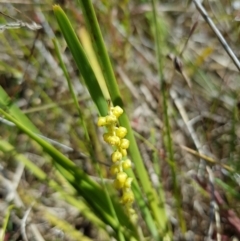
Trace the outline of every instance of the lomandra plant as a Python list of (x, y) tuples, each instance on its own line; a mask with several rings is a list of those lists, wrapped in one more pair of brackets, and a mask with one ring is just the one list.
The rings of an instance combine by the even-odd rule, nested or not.
[[(79, 1), (89, 33), (92, 38), (94, 50), (104, 78), (105, 83), (100, 83), (85, 49), (79, 40), (67, 16), (64, 12), (61, 7), (57, 5), (53, 6), (53, 10), (60, 29), (70, 50), (87, 88), (99, 114), (99, 118), (94, 124), (105, 129), (104, 140), (112, 149), (112, 154), (108, 157), (111, 162), (110, 172), (113, 180), (113, 185), (109, 186), (104, 180), (104, 177), (94, 155), (93, 149), (90, 137), (69, 76), (67, 69), (62, 60), (61, 52), (56, 39), (53, 40), (59, 63), (68, 82), (69, 89), (80, 117), (82, 126), (85, 132), (86, 145), (95, 166), (100, 179), (99, 182), (94, 181), (91, 177), (78, 167), (69, 159), (47, 142), (37, 135), (34, 127), (29, 128), (26, 120), (22, 121), (18, 116), (14, 116), (8, 111), (4, 109), (0, 109), (0, 113), (41, 146), (46, 154), (52, 158), (52, 163), (57, 171), (67, 182), (74, 190), (74, 194), (64, 192), (58, 182), (48, 179), (47, 175), (25, 158), (19, 158), (40, 180), (45, 182), (52, 188), (61, 194), (65, 200), (82, 212), (86, 219), (90, 221), (100, 230), (106, 232), (109, 240), (113, 237), (118, 240), (160, 240), (171, 240), (172, 236), (167, 217), (165, 207), (164, 194), (163, 189), (157, 192), (150, 180), (149, 176), (140, 153), (127, 115), (125, 110), (119, 89), (114, 73), (101, 33), (91, 0), (84, 0)], [(0, 148), (4, 153), (14, 149), (12, 146), (7, 145), (7, 143), (0, 143)], [(145, 228), (143, 233), (139, 227), (139, 222)], [(90, 240), (82, 235), (80, 240)], [(82, 198), (75, 199), (75, 195)]]
[[(101, 33), (96, 17), (91, 1), (80, 1), (81, 8), (90, 34), (93, 40), (93, 45), (101, 68), (104, 75), (106, 89), (101, 88), (97, 78), (94, 73), (93, 69), (83, 47), (73, 29), (71, 24), (63, 10), (58, 6), (54, 6), (53, 9), (61, 30), (69, 48), (73, 56), (80, 71), (91, 96), (98, 109), (100, 116), (103, 116), (99, 120), (98, 124), (107, 126), (108, 132), (104, 137), (106, 141), (115, 147), (114, 153), (120, 152), (124, 158), (125, 152), (121, 152), (118, 144), (113, 141), (113, 135), (109, 135), (109, 129), (111, 134), (115, 133), (115, 121), (113, 122), (111, 113), (114, 109), (108, 107), (106, 102), (110, 102), (113, 107), (119, 106), (124, 110), (123, 103), (110, 61)], [(128, 185), (127, 189), (123, 188), (123, 194), (119, 202), (125, 203), (124, 198), (127, 202), (132, 203), (133, 196), (129, 189), (131, 180), (133, 180), (132, 187), (136, 201), (150, 233), (152, 237), (156, 240), (166, 237), (171, 237), (171, 233), (168, 229), (168, 219), (167, 221), (164, 205), (164, 199), (163, 194), (159, 196), (153, 187), (146, 170), (141, 156), (137, 146), (135, 138), (127, 116), (124, 111), (119, 118), (118, 122), (121, 127), (126, 128), (127, 132), (126, 138), (129, 142), (129, 153), (135, 166), (137, 178), (131, 169), (122, 173), (122, 160), (119, 160), (118, 170), (113, 171), (113, 166), (111, 170), (116, 174), (115, 185), (119, 190), (124, 184)], [(113, 154), (111, 160), (115, 159), (118, 154)], [(131, 209), (132, 214), (132, 209), (127, 208), (127, 215)], [(106, 119), (111, 120), (107, 123)], [(129, 220), (132, 219), (130, 214)]]
[[(7, 128), (1, 133), (0, 146), (0, 154), (5, 160), (14, 159), (20, 170), (28, 169), (26, 178), (30, 177), (36, 185), (30, 185), (25, 190), (20, 182), (17, 191), (15, 181), (19, 176), (18, 171), (9, 192), (19, 195), (27, 210), (26, 215), (18, 214), (24, 209), (9, 203), (2, 221), (3, 225), (0, 231), (0, 241), (9, 239), (8, 232), (12, 225), (14, 212), (21, 218), (21, 234), (25, 241), (24, 231), (29, 237), (35, 229), (34, 238), (37, 240), (36, 227), (32, 227), (31, 213), (41, 213), (41, 219), (51, 227), (56, 227), (72, 240), (122, 240), (182, 240), (184, 233), (187, 239), (195, 240), (201, 231), (208, 235), (208, 240), (214, 237), (217, 230), (217, 240), (221, 240), (220, 234), (226, 228), (240, 235), (239, 219), (231, 207), (239, 198), (239, 194), (232, 185), (233, 181), (239, 185), (237, 150), (237, 129), (239, 108), (235, 91), (225, 95), (225, 91), (219, 91), (212, 80), (216, 79), (212, 74), (210, 79), (200, 68), (195, 81), (202, 86), (206, 84), (197, 98), (197, 103), (207, 97), (207, 101), (212, 100), (210, 112), (204, 114), (212, 120), (206, 123), (205, 129), (210, 141), (218, 135), (220, 140), (209, 145), (210, 149), (217, 150), (214, 146), (228, 141), (220, 155), (224, 160), (218, 161), (202, 154), (200, 142), (192, 125), (197, 123), (199, 118), (190, 121), (183, 104), (177, 96), (181, 93), (189, 93), (181, 90), (178, 94), (175, 88), (183, 85), (178, 82), (176, 86), (172, 81), (166, 81), (169, 76), (163, 74), (169, 70), (163, 63), (168, 46), (164, 40), (164, 30), (159, 34), (162, 24), (156, 10), (155, 0), (151, 0), (153, 12), (144, 13), (144, 21), (149, 21), (150, 30), (156, 41), (156, 65), (158, 69), (159, 89), (159, 96), (154, 96), (160, 99), (162, 127), (161, 132), (164, 148), (163, 156), (157, 155), (160, 151), (155, 148), (156, 135), (153, 127), (150, 138), (150, 142), (132, 131), (127, 109), (128, 99), (123, 105), (122, 96), (114, 72), (99, 26), (92, 3), (110, 5), (110, 1), (102, 1), (80, 0), (79, 7), (86, 25), (76, 32), (64, 11), (59, 5), (53, 6), (53, 15), (50, 24), (55, 24), (60, 29), (79, 71), (81, 85), (85, 85), (91, 97), (87, 102), (82, 101), (82, 96), (76, 96), (71, 77), (63, 60), (63, 47), (58, 43), (57, 38), (53, 38), (56, 59), (67, 81), (72, 100), (73, 109), (79, 116), (77, 129), (69, 133), (77, 142), (74, 150), (85, 155), (85, 161), (79, 159), (76, 163), (54, 147), (57, 143), (46, 139), (35, 126), (14, 104), (14, 99), (8, 96), (0, 86), (0, 111), (1, 121), (20, 131), (29, 137), (24, 136), (24, 146), (34, 143), (34, 148), (43, 161), (40, 168), (27, 156), (19, 153), (16, 138), (22, 140), (23, 135), (19, 135), (14, 131), (8, 141), (2, 139), (10, 134)], [(185, 150), (208, 162), (228, 170), (223, 172), (218, 167), (214, 173), (207, 165), (209, 185), (189, 171), (204, 192), (210, 190), (212, 206), (210, 210), (213, 215), (209, 215), (205, 205), (197, 210), (201, 215), (193, 216), (186, 212), (183, 216), (181, 191), (185, 195), (184, 200), (194, 197), (189, 191), (188, 183), (184, 183), (184, 187), (180, 188), (177, 176), (179, 172), (175, 158), (172, 137), (179, 136), (170, 131), (173, 119), (168, 117), (168, 113), (174, 115), (176, 106), (199, 153), (189, 148), (180, 146)], [(59, 213), (53, 213), (54, 210), (41, 202), (45, 196), (35, 192), (38, 187), (44, 185), (47, 189), (47, 194), (54, 194), (54, 202), (68, 208), (67, 202), (74, 209), (74, 215), (67, 213), (68, 217), (64, 220)], [(145, 166), (150, 161), (142, 159), (135, 137), (141, 138), (153, 151), (153, 167), (156, 174), (150, 176)], [(167, 193), (170, 206), (171, 225), (166, 214), (165, 194), (161, 184), (161, 173), (166, 173), (164, 183), (173, 188)], [(181, 64), (180, 59), (173, 57), (174, 68), (187, 80), (188, 72)], [(216, 109), (221, 100), (220, 113), (231, 110), (231, 121), (222, 119), (222, 114), (215, 116), (211, 109)], [(208, 23), (213, 27), (209, 17), (197, 1), (193, 1)], [(82, 223), (78, 223), (79, 218), (89, 224), (92, 236), (86, 234)], [(162, 171), (159, 162), (161, 156), (171, 172)], [(220, 185), (227, 195), (223, 199), (214, 184)], [(214, 51), (212, 47), (199, 55), (200, 62), (204, 61), (206, 53)], [(228, 147), (231, 154), (229, 160), (231, 167), (224, 164)], [(116, 5), (122, 9), (127, 5), (128, 1), (115, 1)], [(196, 232), (186, 232), (185, 217), (189, 220), (188, 228), (192, 227)], [(219, 135), (219, 131), (225, 122), (226, 131)], [(23, 56), (33, 54), (32, 50), (26, 49)], [(194, 66), (195, 71), (201, 66), (196, 59)], [(194, 205), (188, 207), (188, 200), (184, 204), (185, 208), (195, 207), (195, 198)], [(225, 98), (216, 98), (215, 92), (221, 94)], [(234, 107), (224, 100), (234, 100)], [(46, 231), (43, 238), (52, 239)], [(208, 230), (202, 224), (206, 223), (210, 221)], [(69, 116), (69, 111), (62, 111), (61, 114)], [(213, 179), (216, 172), (221, 179)], [(217, 124), (214, 128), (212, 123), (216, 118)], [(15, 71), (8, 67), (4, 72)], [(1, 182), (4, 183), (5, 177), (1, 174)], [(56, 118), (55, 112), (48, 116)], [(196, 26), (196, 22), (191, 31), (191, 36)], [(188, 177), (185, 167), (183, 175)], [(121, 21), (123, 16), (125, 12), (121, 10)], [(91, 106), (90, 110), (85, 108), (87, 104)], [(23, 180), (24, 188), (28, 180)], [(222, 72), (218, 66), (217, 74)], [(186, 49), (189, 38), (183, 48)], [(145, 53), (146, 49), (141, 52), (142, 57)], [(17, 75), (21, 72), (17, 67)], [(53, 77), (44, 69), (49, 77)], [(144, 31), (146, 26), (140, 26)], [(234, 93), (234, 98), (228, 98)], [(193, 109), (199, 109), (197, 104)], [(212, 70), (212, 66), (205, 70)], [(95, 114), (89, 116), (90, 111)], [(185, 164), (189, 164), (188, 157)], [(129, 38), (131, 44), (135, 43)], [(3, 69), (5, 64), (1, 61)], [(77, 221), (72, 221), (75, 216)], [(222, 235), (222, 240), (227, 239)], [(196, 89), (192, 89), (194, 95)], [(174, 102), (175, 107), (170, 106)], [(227, 129), (230, 123), (231, 129)], [(14, 144), (9, 144), (13, 140)]]

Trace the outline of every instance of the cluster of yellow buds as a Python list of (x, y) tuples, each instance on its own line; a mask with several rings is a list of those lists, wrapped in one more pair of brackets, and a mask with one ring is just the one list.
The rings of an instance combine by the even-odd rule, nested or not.
[(114, 151), (111, 156), (112, 164), (110, 171), (111, 175), (115, 176), (114, 182), (114, 186), (117, 190), (121, 190), (122, 195), (121, 198), (121, 203), (123, 204), (128, 215), (133, 216), (136, 212), (132, 209), (132, 205), (134, 201), (134, 197), (133, 193), (131, 189), (131, 184), (133, 180), (131, 177), (128, 177), (127, 173), (123, 171), (131, 167), (131, 161), (127, 157), (127, 150), (130, 144), (128, 139), (124, 138), (127, 133), (126, 127), (118, 126), (118, 119), (121, 115), (123, 113), (123, 109), (118, 106), (113, 107), (109, 107), (109, 112), (107, 116), (103, 117), (99, 117), (98, 122), (98, 126), (104, 126), (107, 128), (107, 132), (103, 136), (104, 141), (110, 145), (114, 147)]

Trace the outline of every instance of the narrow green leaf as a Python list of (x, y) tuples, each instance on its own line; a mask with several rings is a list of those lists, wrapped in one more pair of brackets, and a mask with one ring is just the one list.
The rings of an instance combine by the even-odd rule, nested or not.
[(23, 114), (21, 110), (18, 108), (7, 94), (4, 89), (0, 86), (0, 106), (1, 108), (6, 110), (20, 122), (25, 125), (28, 126), (29, 129), (36, 133), (39, 133), (39, 131), (34, 125), (28, 118), (25, 114)]
[(70, 22), (63, 10), (62, 10), (60, 6), (56, 5), (52, 7), (60, 28), (66, 41), (68, 46), (79, 69), (84, 79), (89, 92), (101, 115), (106, 115), (107, 113), (107, 103), (104, 97), (95, 75), (91, 67), (84, 51), (79, 40), (76, 35)]
[[(0, 114), (4, 116), (7, 119), (14, 123), (17, 127), (40, 145), (46, 153), (47, 153), (52, 157), (53, 163), (56, 167), (78, 192), (89, 204), (93, 208), (95, 213), (96, 213), (117, 232), (120, 230), (129, 238), (129, 235), (133, 237), (137, 237), (137, 233), (134, 226), (129, 220), (119, 203), (113, 200), (115, 210), (120, 222), (120, 226), (118, 223), (112, 216), (108, 205), (106, 205), (107, 201), (107, 198), (102, 188), (93, 180), (86, 174), (81, 170), (70, 160), (60, 152), (54, 148), (51, 144), (42, 139), (6, 112), (0, 108)], [(131, 230), (130, 234), (125, 227), (127, 227)]]
[[(67, 80), (69, 89), (73, 98), (77, 109), (83, 124), (85, 132), (86, 139), (88, 142), (90, 141), (89, 136), (87, 131), (86, 126), (82, 117), (82, 114), (79, 106), (77, 101), (77, 97), (75, 95), (67, 70), (62, 60), (61, 56), (56, 39), (53, 41), (58, 58), (60, 62), (61, 67)], [(118, 220), (118, 218), (116, 214), (112, 203), (107, 190), (105, 187), (104, 182), (103, 185), (104, 188), (103, 192), (104, 192), (106, 197), (106, 201), (105, 206), (106, 204), (109, 206), (111, 214), (115, 219), (117, 222)], [(120, 241), (124, 241), (125, 239), (123, 235), (119, 230), (118, 232), (118, 236)], [(85, 58), (83, 52), (83, 62), (88, 60)], [(67, 175), (65, 170), (63, 169), (60, 170), (65, 173), (65, 177)], [(91, 202), (92, 197), (89, 197), (91, 198), (87, 201)], [(92, 71), (92, 69), (88, 63), (87, 63), (91, 69)], [(89, 88), (92, 88), (92, 86), (89, 86)], [(91, 92), (92, 90), (93, 89), (88, 90)], [(106, 104), (106, 102), (104, 99), (104, 103)], [(76, 188), (78, 188), (78, 185), (76, 185)], [(87, 195), (89, 193), (86, 193), (86, 197)], [(96, 99), (97, 103), (100, 103), (97, 101)], [(97, 84), (99, 83), (97, 82), (96, 82)], [(103, 203), (102, 203), (103, 205), (105, 204)], [(99, 208), (101, 208), (100, 205)], [(59, 166), (58, 169), (60, 168)], [(73, 184), (74, 186), (74, 181)]]
[(4, 238), (8, 223), (11, 211), (13, 209), (14, 205), (10, 205), (9, 207), (8, 205), (7, 211), (5, 217), (3, 221), (3, 225), (1, 230), (0, 233), (0, 241), (4, 241), (5, 240)]
[(45, 181), (48, 185), (60, 194), (62, 198), (72, 205), (76, 207), (88, 220), (92, 222), (99, 227), (105, 230), (106, 229), (106, 225), (98, 218), (95, 215), (83, 201), (78, 199), (77, 198), (72, 196), (68, 193), (66, 193), (60, 185), (52, 179), (49, 179), (46, 173), (43, 171), (31, 161), (28, 158), (21, 154), (16, 152), (13, 146), (7, 142), (3, 140), (0, 140), (0, 151), (1, 151), (6, 154), (10, 154), (18, 161), (25, 165), (26, 168), (36, 177), (41, 181)]
[[(151, 0), (152, 4), (153, 14), (153, 22), (155, 33), (156, 52), (157, 58), (159, 81), (160, 88), (160, 92), (162, 99), (163, 105), (164, 119), (164, 123), (165, 129), (163, 134), (167, 137), (166, 138), (165, 145), (168, 152), (168, 162), (171, 169), (171, 170), (173, 181), (174, 197), (176, 202), (178, 217), (183, 234), (185, 231), (186, 233), (186, 225), (182, 212), (182, 208), (181, 191), (178, 184), (177, 179), (177, 167), (175, 162), (174, 159), (173, 147), (171, 133), (171, 128), (169, 119), (168, 114), (168, 93), (164, 79), (163, 72), (163, 59), (161, 51), (160, 31), (160, 27), (157, 20), (157, 15), (156, 4), (155, 0)], [(162, 209), (162, 214), (165, 222), (167, 223), (167, 220), (166, 213), (164, 209)]]
[[(159, 228), (156, 227), (154, 222), (151, 222), (152, 228), (149, 230), (155, 230), (152, 234), (154, 235), (158, 232), (165, 232), (167, 229), (166, 215), (163, 214), (160, 205), (162, 208), (162, 200), (159, 199), (155, 190), (152, 185), (145, 167), (137, 145), (129, 120), (125, 112), (124, 112), (119, 119), (121, 125), (127, 128), (128, 132), (127, 137), (130, 142), (129, 152), (135, 165), (136, 170), (139, 180), (148, 199), (148, 202), (152, 212), (151, 212)], [(118, 86), (111, 63), (105, 46), (98, 22), (92, 4), (91, 0), (79, 0), (80, 5), (81, 5), (85, 20), (92, 38), (96, 53), (103, 72), (110, 96), (114, 106), (118, 105), (123, 108), (123, 103)], [(134, 184), (138, 186), (138, 182)], [(139, 186), (137, 190), (140, 190)], [(133, 178), (134, 176), (132, 172)]]

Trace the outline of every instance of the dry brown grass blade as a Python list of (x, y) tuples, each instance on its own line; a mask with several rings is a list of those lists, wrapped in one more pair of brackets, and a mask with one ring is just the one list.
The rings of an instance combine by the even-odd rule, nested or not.
[(218, 165), (227, 170), (231, 172), (234, 172), (234, 169), (227, 165), (221, 163), (206, 155), (202, 154), (201, 154), (198, 152), (188, 147), (181, 145), (180, 146), (181, 148), (185, 150), (189, 153), (193, 154), (193, 155), (203, 159), (208, 162), (215, 165)]

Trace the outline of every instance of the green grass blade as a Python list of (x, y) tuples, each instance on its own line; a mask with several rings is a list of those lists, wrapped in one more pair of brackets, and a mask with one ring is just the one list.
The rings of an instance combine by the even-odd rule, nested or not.
[(31, 161), (23, 155), (18, 153), (15, 151), (13, 146), (7, 142), (3, 140), (0, 140), (0, 151), (1, 151), (6, 154), (11, 154), (18, 161), (25, 165), (26, 168), (36, 177), (41, 181), (44, 182), (48, 183), (48, 185), (60, 194), (62, 198), (75, 207), (90, 221), (96, 225), (104, 230), (106, 230), (106, 225), (98, 218), (95, 215), (89, 208), (89, 207), (80, 200), (72, 196), (68, 193), (66, 193), (60, 185), (52, 179), (48, 179), (48, 178), (47, 174), (43, 171)]
[[(82, 7), (83, 13), (91, 35), (94, 42), (93, 43), (96, 49), (95, 50), (98, 55), (99, 62), (103, 71), (106, 83), (114, 106), (118, 105), (123, 107), (123, 103), (113, 70), (109, 57), (106, 50), (99, 26), (92, 4), (90, 0), (78, 1)], [(158, 224), (159, 228), (154, 227), (161, 230), (159, 232), (165, 232), (167, 228), (166, 216), (159, 207), (163, 205), (162, 200), (159, 200), (156, 192), (153, 188), (146, 170), (135, 139), (133, 133), (130, 123), (127, 116), (124, 112), (119, 119), (121, 125), (127, 128), (128, 132), (127, 137), (131, 143), (129, 149), (130, 154), (134, 163), (139, 179), (144, 191), (147, 196), (150, 208), (157, 224)]]
[(92, 99), (96, 105), (101, 115), (106, 115), (107, 113), (107, 104), (97, 80), (95, 75), (91, 67), (84, 51), (77, 36), (74, 31), (72, 26), (69, 20), (64, 12), (61, 8), (60, 6), (55, 5), (53, 8), (54, 13), (56, 17), (57, 21), (69, 48), (77, 65), (77, 66), (81, 73), (84, 79)]
[(82, 45), (89, 60), (91, 66), (93, 70), (101, 88), (106, 99), (111, 99), (106, 84), (102, 71), (102, 70), (98, 61), (98, 59), (93, 48), (92, 43), (90, 36), (87, 31), (83, 26), (78, 32), (78, 35), (82, 44)]
[[(88, 143), (87, 146), (91, 149), (91, 142), (86, 126), (85, 122), (82, 115), (79, 104), (78, 103), (77, 98), (74, 92), (69, 75), (65, 66), (62, 60), (60, 52), (57, 41), (56, 39), (53, 39), (53, 41), (55, 48), (60, 64), (61, 67), (64, 73), (66, 80), (67, 80), (69, 89), (72, 97), (74, 101), (76, 107), (78, 111), (79, 115), (81, 119), (81, 123), (83, 127), (85, 132), (85, 136)], [(118, 218), (116, 214), (108, 192), (106, 187), (103, 181), (102, 181), (102, 185), (107, 198), (108, 206), (110, 207), (111, 213), (114, 216), (115, 220), (118, 220)], [(124, 241), (125, 239), (122, 233), (119, 230), (118, 234), (118, 238), (120, 241)], [(101, 176), (101, 181), (102, 179), (102, 177), (100, 169), (98, 165), (98, 163), (96, 163), (97, 168), (100, 178)], [(89, 150), (91, 154), (92, 158), (94, 156), (91, 150)]]
[(4, 241), (6, 239), (4, 238), (8, 223), (11, 211), (13, 209), (14, 205), (10, 205), (9, 207), (8, 205), (7, 211), (5, 217), (3, 221), (3, 225), (0, 232), (0, 241)]
[(85, 19), (88, 26), (88, 28), (93, 40), (93, 44), (95, 48), (95, 52), (98, 53), (97, 56), (99, 62), (101, 66), (102, 70), (108, 89), (109, 92), (111, 96), (111, 99), (115, 106), (118, 105), (122, 107), (123, 105), (122, 99), (121, 99), (119, 90), (114, 73), (109, 57), (107, 51), (105, 47), (104, 41), (102, 37), (100, 29), (94, 10), (92, 4), (90, 0), (79, 0), (80, 5), (81, 5), (84, 16), (84, 20)]
[(45, 210), (43, 211), (43, 215), (51, 225), (58, 227), (61, 230), (67, 234), (70, 234), (67, 236), (72, 237), (70, 238), (74, 240), (85, 241), (93, 241), (93, 239), (91, 239), (83, 234), (80, 230), (76, 230), (71, 224), (64, 220), (60, 219), (60, 218), (55, 216), (49, 212)]
[(39, 131), (34, 125), (28, 118), (25, 114), (23, 114), (21, 110), (15, 105), (11, 99), (7, 94), (4, 89), (0, 86), (0, 107), (3, 109), (7, 109), (11, 115), (15, 118), (20, 122), (25, 125), (32, 131), (36, 133), (39, 133)]
[(229, 185), (221, 180), (222, 179), (216, 178), (215, 177), (215, 181), (218, 186), (219, 186), (230, 196), (237, 199), (238, 200), (240, 200), (240, 196), (239, 191), (237, 191), (233, 185)]
[(59, 60), (60, 65), (63, 71), (65, 77), (67, 81), (69, 90), (71, 94), (71, 96), (74, 102), (76, 108), (78, 112), (79, 116), (81, 120), (81, 124), (83, 127), (86, 139), (87, 140), (89, 140), (89, 137), (85, 121), (84, 121), (81, 109), (80, 108), (78, 100), (73, 88), (67, 69), (62, 59), (58, 44), (57, 40), (55, 39), (53, 39), (53, 43), (57, 54), (57, 56)]
[(176, 164), (174, 160), (173, 146), (172, 142), (171, 131), (170, 123), (168, 115), (168, 94), (165, 81), (164, 80), (163, 71), (163, 67), (161, 49), (160, 32), (157, 17), (156, 5), (155, 0), (152, 0), (153, 18), (153, 22), (155, 30), (155, 37), (157, 57), (158, 63), (159, 81), (161, 92), (163, 104), (164, 120), (164, 125), (165, 127), (164, 134), (166, 137), (165, 145), (168, 152), (168, 162), (171, 169), (172, 176), (173, 180), (173, 185), (174, 195), (176, 202), (177, 209), (179, 222), (183, 233), (186, 231), (186, 224), (184, 218), (183, 219), (182, 209), (181, 190), (178, 185), (177, 178), (177, 169)]
[[(0, 108), (0, 113), (7, 119), (14, 123), (17, 127), (40, 145), (46, 153), (48, 153), (53, 158), (53, 163), (56, 167), (78, 192), (79, 195), (83, 196), (85, 200), (86, 200), (105, 222), (112, 226), (113, 229), (118, 233), (120, 229), (127, 237), (132, 236), (138, 236), (135, 228), (126, 215), (123, 210), (121, 206), (118, 202), (113, 202), (116, 212), (120, 222), (120, 226), (118, 223), (112, 216), (108, 205), (106, 205), (107, 201), (105, 194), (102, 188), (93, 180), (65, 156), (61, 152), (57, 151), (54, 147), (31, 131), (6, 112)], [(129, 233), (122, 227), (128, 227), (131, 231), (130, 235)], [(121, 230), (125, 230), (124, 232)]]
[(131, 155), (133, 162), (134, 162), (136, 171), (139, 178), (139, 181), (142, 186), (145, 193), (148, 199), (148, 202), (152, 212), (152, 214), (160, 229), (160, 233), (165, 233), (168, 228), (166, 214), (165, 215), (165, 210), (163, 208), (164, 204), (163, 200), (160, 200), (156, 192), (153, 188), (151, 183), (147, 172), (145, 167), (140, 153), (135, 139), (133, 133), (132, 129), (129, 122), (127, 115), (123, 113), (120, 120), (121, 125), (127, 128), (128, 132), (127, 137), (131, 144), (130, 143), (129, 151)]
[(158, 240), (162, 240), (160, 239), (159, 230), (157, 230), (153, 217), (148, 207), (146, 201), (145, 203), (144, 197), (139, 187), (136, 182), (133, 182), (133, 189), (136, 200), (140, 209), (142, 213), (143, 219), (144, 219), (149, 230), (151, 234), (153, 239), (157, 241)]

